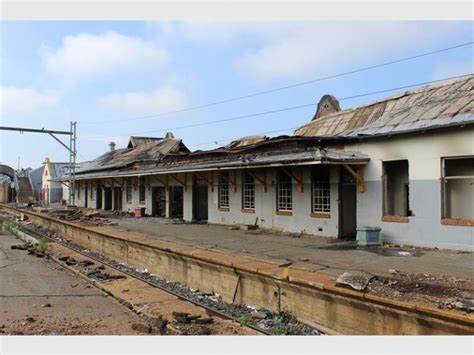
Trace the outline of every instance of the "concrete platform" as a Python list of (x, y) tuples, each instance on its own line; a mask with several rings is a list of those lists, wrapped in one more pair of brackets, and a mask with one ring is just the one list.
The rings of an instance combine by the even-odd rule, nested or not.
[(347, 270), (357, 270), (382, 275), (389, 275), (389, 270), (394, 269), (409, 273), (426, 273), (432, 275), (445, 275), (468, 280), (474, 280), (474, 253), (446, 250), (411, 248), (406, 246), (393, 248), (383, 247), (357, 248), (354, 242), (325, 237), (303, 236), (293, 234), (264, 231), (254, 231), (232, 230), (227, 226), (200, 224), (176, 224), (166, 219), (149, 217), (140, 219), (132, 218), (108, 218), (118, 224), (111, 228), (131, 232), (137, 232), (146, 236), (147, 240), (159, 240), (185, 244), (209, 250), (221, 251), (234, 255), (249, 256), (261, 259), (271, 260), (281, 264), (293, 261), (293, 266), (318, 271), (336, 276)]

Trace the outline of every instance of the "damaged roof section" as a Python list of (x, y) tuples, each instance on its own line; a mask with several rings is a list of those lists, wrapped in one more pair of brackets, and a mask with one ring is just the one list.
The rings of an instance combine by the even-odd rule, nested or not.
[(378, 136), (411, 132), (474, 123), (474, 74), (426, 86), (388, 97), (370, 104), (329, 114), (323, 117), (313, 119), (311, 122), (295, 130), (294, 134), (298, 136), (343, 137), (351, 137)]
[(141, 161), (128, 166), (98, 171), (84, 171), (76, 174), (76, 180), (87, 179), (149, 175), (156, 175), (170, 173), (237, 169), (242, 168), (257, 168), (281, 166), (285, 165), (290, 166), (318, 164), (366, 164), (369, 160), (368, 156), (361, 153), (321, 147), (318, 139), (311, 137), (294, 137), (283, 136), (274, 138), (263, 138), (258, 142), (244, 146), (228, 147), (223, 147), (208, 151), (199, 151), (183, 155), (169, 155), (158, 161)]
[(182, 155), (191, 152), (183, 143), (181, 139), (169, 138), (139, 137), (131, 137), (127, 148), (112, 150), (91, 161), (84, 162), (79, 164), (76, 169), (76, 176), (84, 172), (109, 170), (112, 169), (123, 168), (136, 163), (149, 161), (158, 162), (168, 155)]

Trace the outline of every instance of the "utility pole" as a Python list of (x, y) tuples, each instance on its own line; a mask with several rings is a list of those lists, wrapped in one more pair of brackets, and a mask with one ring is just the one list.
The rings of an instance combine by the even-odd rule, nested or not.
[[(49, 130), (41, 129), (24, 128), (18, 127), (10, 127), (0, 126), (0, 130), (16, 131), (22, 133), (26, 132), (35, 133), (44, 133), (48, 134), (55, 140), (65, 148), (69, 151), (69, 205), (75, 205), (75, 170), (77, 150), (76, 151), (77, 131), (77, 122), (70, 121), (70, 130), (68, 131)], [(70, 135), (69, 146), (62, 142), (56, 135)], [(18, 164), (20, 167), (20, 157), (18, 157)]]

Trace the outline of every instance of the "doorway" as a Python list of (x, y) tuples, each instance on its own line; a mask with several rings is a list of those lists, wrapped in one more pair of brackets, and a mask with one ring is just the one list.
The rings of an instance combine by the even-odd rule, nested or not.
[(102, 188), (99, 184), (96, 190), (96, 209), (102, 209)]
[(355, 239), (356, 235), (357, 219), (357, 211), (356, 207), (357, 203), (357, 183), (354, 177), (341, 166), (339, 193), (340, 198), (339, 211), (339, 238), (348, 239)]
[(85, 186), (85, 192), (84, 207), (87, 208), (88, 208), (88, 183), (86, 183)]
[(169, 189), (169, 194), (170, 206), (169, 217), (172, 218), (183, 218), (183, 187), (179, 186), (170, 186)]
[(154, 186), (156, 187), (152, 187), (152, 216), (159, 217), (166, 217), (166, 191), (165, 187), (161, 186)]
[(112, 208), (112, 188), (110, 187), (104, 187), (104, 210), (111, 210)]
[(113, 209), (115, 211), (121, 211), (122, 209), (122, 188), (120, 187), (114, 187), (113, 190), (114, 191), (113, 196), (114, 194), (113, 199), (114, 200)]
[(197, 221), (207, 221), (208, 217), (208, 186), (206, 182), (198, 177), (194, 176), (193, 191), (193, 219)]

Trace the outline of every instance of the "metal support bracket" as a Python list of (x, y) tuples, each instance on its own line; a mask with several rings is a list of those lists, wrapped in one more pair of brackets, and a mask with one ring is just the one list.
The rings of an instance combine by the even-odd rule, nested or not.
[(231, 184), (233, 193), (234, 192), (237, 192), (237, 186), (236, 181), (231, 179), (230, 177), (230, 173), (227, 175), (220, 173), (218, 173), (221, 177)]
[(166, 181), (160, 180), (162, 179), (158, 176), (155, 176), (155, 179), (164, 186), (168, 189), (169, 185), (168, 180), (168, 176), (166, 176)]
[(267, 173), (263, 172), (263, 178), (260, 177), (255, 173), (249, 170), (250, 171), (245, 171), (255, 179), (259, 181), (262, 186), (262, 188), (263, 192), (267, 192), (267, 185), (266, 178), (266, 174)]
[(295, 180), (297, 184), (297, 191), (301, 193), (304, 192), (303, 183), (302, 179), (293, 174), (291, 170), (284, 168), (280, 168), (284, 173)]
[(212, 177), (210, 180), (207, 175), (203, 175), (198, 173), (193, 173), (196, 177), (206, 182), (210, 191), (214, 191), (214, 184), (213, 186)]
[(363, 165), (359, 165), (359, 169), (357, 173), (350, 165), (344, 164), (343, 166), (357, 181), (360, 193), (364, 193), (365, 191), (365, 179), (364, 181), (365, 166)]
[(184, 176), (184, 181), (179, 178), (176, 174), (171, 174), (172, 179), (173, 178), (179, 183), (183, 186), (184, 191), (187, 191), (187, 186), (186, 177), (186, 173)]

